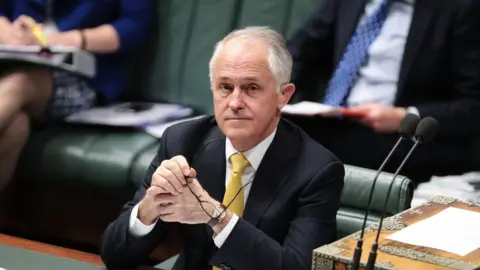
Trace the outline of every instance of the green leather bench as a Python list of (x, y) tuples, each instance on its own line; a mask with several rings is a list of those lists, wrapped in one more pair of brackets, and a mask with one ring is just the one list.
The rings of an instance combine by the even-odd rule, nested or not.
[[(15, 181), (0, 205), (9, 205), (0, 210), (0, 226), (17, 231), (44, 239), (87, 248), (96, 247), (102, 232), (108, 223), (115, 218), (124, 202), (131, 198), (158, 146), (158, 140), (138, 130), (66, 125), (66, 124), (37, 131), (31, 138), (22, 156)], [(125, 95), (125, 100), (168, 102), (183, 104), (193, 107), (197, 113), (212, 113), (212, 108), (208, 74), (208, 65), (215, 43), (233, 29), (251, 25), (269, 25), (288, 37), (322, 1), (315, 0), (164, 0), (155, 2), (160, 6), (155, 10), (157, 18), (150, 39), (135, 57), (130, 79)], [(345, 188), (342, 197), (342, 207), (338, 215), (339, 238), (359, 229), (373, 173), (365, 169), (348, 167)], [(412, 193), (410, 181), (400, 176), (395, 183), (387, 214), (394, 214), (408, 208)], [(385, 174), (379, 181), (382, 186), (378, 188), (374, 200), (373, 214), (369, 221), (377, 220), (382, 198), (385, 194), (388, 178)], [(157, 256), (164, 259), (174, 254), (174, 246)]]

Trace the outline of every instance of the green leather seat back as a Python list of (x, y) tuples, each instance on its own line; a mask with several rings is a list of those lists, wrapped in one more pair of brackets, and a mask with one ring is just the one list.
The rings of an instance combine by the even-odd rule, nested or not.
[(157, 19), (153, 27), (151, 36), (145, 47), (135, 60), (134, 67), (131, 74), (127, 97), (136, 100), (144, 100), (177, 103), (191, 106), (203, 113), (212, 111), (212, 100), (210, 92), (210, 85), (208, 75), (208, 64), (216, 42), (222, 39), (233, 27), (235, 10), (237, 0), (163, 0), (158, 2)]
[(133, 187), (130, 183), (129, 175), (131, 163), (136, 159), (136, 155), (153, 144), (158, 140), (143, 132), (127, 130), (109, 129), (102, 129), (90, 127), (83, 127), (59, 126), (36, 132), (28, 142), (22, 155), (17, 174), (21, 178), (29, 181), (50, 182), (56, 185), (63, 185), (87, 188), (109, 189), (130, 191)]
[[(337, 215), (337, 225), (338, 239), (360, 230), (362, 226), (365, 212), (367, 209), (369, 195), (376, 171), (368, 169), (347, 165), (345, 168), (345, 172), (344, 186), (341, 197), (341, 207)], [(413, 195), (413, 185), (410, 179), (400, 175), (398, 175), (393, 183), (390, 196), (386, 208), (386, 216), (390, 216), (408, 209)], [(386, 197), (389, 186), (393, 178), (393, 174), (382, 172), (379, 176), (376, 183), (371, 205), (371, 210), (366, 225), (379, 221)]]
[(289, 0), (264, 0), (260, 1), (256, 0), (243, 0), (238, 12), (238, 21), (234, 28), (240, 29), (249, 26), (268, 26), (278, 31), (283, 34), (286, 28), (290, 11), (290, 6), (293, 1)]
[[(345, 184), (342, 193), (341, 201), (343, 205), (363, 209), (367, 208), (369, 194), (371, 189), (371, 185), (376, 172), (373, 170), (351, 166), (347, 166), (346, 169)], [(395, 214), (409, 208), (412, 195), (412, 182), (406, 177), (398, 175), (393, 183), (388, 203), (386, 209), (387, 214)], [(383, 208), (389, 186), (392, 181), (393, 174), (382, 172), (379, 176), (376, 183), (374, 193), (372, 199), (371, 209), (374, 211), (381, 212)]]

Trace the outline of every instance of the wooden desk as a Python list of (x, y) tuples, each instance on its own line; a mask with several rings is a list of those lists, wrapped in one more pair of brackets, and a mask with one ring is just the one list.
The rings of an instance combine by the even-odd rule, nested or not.
[(3, 234), (0, 234), (0, 244), (14, 247), (23, 248), (28, 250), (35, 251), (42, 253), (75, 260), (101, 266), (105, 266), (104, 265), (99, 255), (86, 253), (84, 252), (61, 247), (29, 240), (7, 235)]
[[(0, 246), (3, 245), (9, 247), (22, 249), (36, 252), (60, 258), (72, 260), (81, 262), (85, 263), (85, 267), (81, 266), (80, 269), (97, 270), (104, 270), (106, 269), (99, 255), (84, 252), (52, 245), (29, 240), (7, 235), (3, 234), (0, 234)], [(158, 268), (154, 268), (149, 266), (141, 266), (136, 270), (159, 270)], [(44, 265), (38, 268), (34, 265), (38, 262), (33, 261), (28, 263), (37, 269), (43, 269)], [(13, 252), (14, 253), (19, 254), (17, 253), (22, 251), (21, 250)], [(0, 267), (2, 267), (1, 263)]]
[[(399, 214), (384, 220), (383, 229), (379, 238), (379, 247), (377, 252), (376, 269), (383, 269), (387, 270), (394, 269), (399, 270), (404, 269), (408, 270), (412, 269), (433, 270), (458, 269), (467, 270), (480, 269), (480, 248), (472, 252), (463, 257), (458, 255), (434, 249), (410, 245), (386, 239), (391, 234), (419, 221), (435, 215), (448, 207), (454, 207), (476, 212), (480, 212), (480, 205), (472, 205), (460, 202), (450, 198), (439, 196), (426, 204), (416, 208), (405, 211)], [(331, 269), (340, 270), (347, 269), (354, 252), (360, 232), (354, 234), (330, 244), (319, 248), (314, 251), (314, 256), (312, 270), (318, 270)], [(361, 266), (364, 266), (367, 260), (376, 235), (376, 228), (378, 228), (378, 222), (367, 228), (364, 238), (363, 250), (361, 260)]]

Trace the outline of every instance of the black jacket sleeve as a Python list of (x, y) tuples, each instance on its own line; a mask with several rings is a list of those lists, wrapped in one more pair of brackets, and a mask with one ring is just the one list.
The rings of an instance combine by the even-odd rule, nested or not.
[(451, 59), (452, 68), (454, 84), (454, 93), (450, 101), (428, 102), (416, 105), (421, 117), (432, 116), (438, 120), (440, 126), (439, 136), (448, 136), (471, 135), (480, 131), (477, 124), (480, 113), (480, 37), (479, 33), (480, 25), (480, 20), (477, 18), (480, 13), (480, 1), (461, 0), (458, 4), (459, 9), (457, 10), (456, 15), (452, 29), (453, 33)]
[(333, 241), (332, 236), (336, 236), (336, 215), (339, 208), (340, 197), (343, 186), (344, 167), (339, 161), (334, 161), (321, 169), (302, 191), (297, 201), (298, 207), (295, 218), (291, 222), (289, 231), (283, 242), (279, 243), (271, 238), (262, 231), (241, 218), (236, 225), (225, 242), (212, 259), (214, 265), (228, 264), (232, 269), (299, 270), (306, 270), (311, 268), (312, 253), (314, 249)]
[(308, 100), (319, 98), (319, 83), (326, 81), (330, 77), (333, 68), (334, 40), (335, 26), (338, 1), (334, 0), (328, 0), (320, 6), (311, 16), (292, 36), (287, 43), (288, 49), (293, 58), (292, 81), (297, 87), (297, 90), (293, 101)]
[(159, 220), (152, 231), (148, 235), (141, 237), (136, 237), (129, 233), (129, 221), (132, 210), (143, 198), (147, 189), (150, 187), (153, 174), (162, 161), (166, 158), (166, 142), (167, 134), (165, 134), (162, 139), (157, 155), (151, 163), (140, 187), (135, 194), (132, 200), (125, 204), (119, 217), (108, 226), (102, 238), (100, 250), (101, 257), (108, 269), (134, 269), (145, 261), (156, 246), (160, 244), (166, 237), (168, 228), (167, 224)]

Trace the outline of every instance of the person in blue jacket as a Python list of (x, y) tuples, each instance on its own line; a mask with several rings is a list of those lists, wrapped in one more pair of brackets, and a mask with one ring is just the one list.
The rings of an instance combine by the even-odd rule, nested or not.
[(49, 46), (59, 45), (72, 46), (93, 53), (96, 59), (96, 76), (91, 80), (72, 73), (33, 65), (0, 64), (0, 190), (12, 176), (18, 158), (31, 130), (30, 125), (33, 121), (56, 120), (61, 119), (73, 113), (90, 108), (100, 102), (111, 102), (119, 97), (125, 84), (128, 61), (131, 55), (146, 39), (151, 19), (153, 0), (22, 0), (0, 0), (0, 45), (41, 45), (40, 41), (33, 33), (33, 28), (38, 27), (43, 30)]

